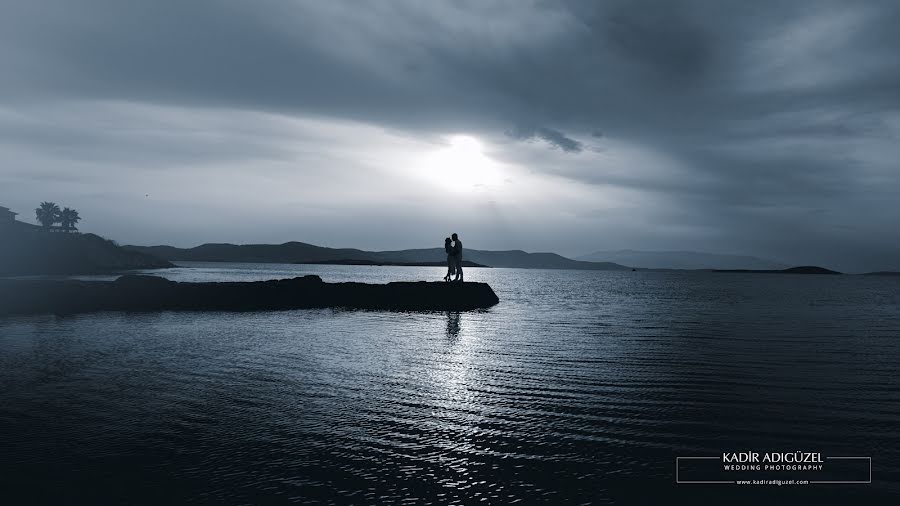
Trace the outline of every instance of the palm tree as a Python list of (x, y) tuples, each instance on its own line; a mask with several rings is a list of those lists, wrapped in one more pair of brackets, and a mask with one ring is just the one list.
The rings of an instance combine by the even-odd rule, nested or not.
[(77, 230), (76, 224), (81, 219), (77, 210), (71, 209), (67, 207), (61, 211), (59, 217), (59, 221), (63, 229), (67, 231), (73, 231)]
[(44, 228), (49, 229), (55, 223), (60, 222), (61, 211), (57, 204), (50, 202), (42, 202), (38, 208), (36, 208), (36, 218), (41, 223)]

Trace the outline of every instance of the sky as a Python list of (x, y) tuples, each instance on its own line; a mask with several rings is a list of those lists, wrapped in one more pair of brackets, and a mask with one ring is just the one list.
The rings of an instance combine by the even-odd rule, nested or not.
[(571, 256), (614, 249), (689, 250), (756, 255), (793, 264), (816, 264), (848, 271), (900, 269), (900, 64), (900, 3), (893, 1), (584, 1), (474, 0), (470, 1), (166, 0), (127, 2), (115, 0), (0, 0), (0, 203), (34, 223), (34, 208), (45, 199), (80, 210), (81, 228), (127, 244), (193, 246), (206, 242), (279, 243), (294, 240), (326, 246), (382, 250), (440, 246), (455, 231), (469, 248), (552, 251)]

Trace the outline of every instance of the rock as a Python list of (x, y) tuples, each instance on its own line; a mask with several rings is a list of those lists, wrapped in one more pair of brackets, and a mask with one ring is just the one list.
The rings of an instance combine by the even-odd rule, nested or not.
[(23, 280), (0, 280), (0, 314), (73, 313), (108, 310), (114, 311), (205, 310), (242, 311), (340, 307), (355, 309), (390, 310), (471, 310), (491, 307), (500, 301), (490, 286), (484, 283), (396, 282), (385, 284), (343, 283), (326, 283), (314, 275), (288, 279), (254, 282), (181, 283), (154, 276), (126, 275), (110, 282)]

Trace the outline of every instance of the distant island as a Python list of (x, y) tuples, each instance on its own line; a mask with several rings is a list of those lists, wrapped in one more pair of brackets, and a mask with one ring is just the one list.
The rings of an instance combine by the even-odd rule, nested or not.
[[(180, 248), (163, 245), (157, 246), (117, 245), (114, 241), (92, 234), (78, 232), (76, 224), (82, 219), (76, 210), (60, 207), (51, 202), (43, 202), (35, 211), (40, 227), (15, 220), (16, 213), (0, 206), (0, 276), (92, 274), (175, 267), (175, 261), (255, 263), (314, 264), (367, 266), (446, 266), (446, 254), (443, 248), (430, 248), (384, 251), (371, 251), (349, 248), (332, 248), (294, 241), (281, 244), (246, 244), (212, 243), (190, 248)], [(520, 250), (493, 251), (465, 249), (463, 266), (470, 267), (627, 271), (645, 271), (692, 270), (722, 273), (809, 274), (842, 274), (824, 267), (810, 266), (783, 268), (778, 263), (749, 256), (712, 254), (686, 251), (654, 252), (627, 250), (594, 253), (576, 260), (548, 252), (531, 253)], [(773, 266), (769, 268), (700, 268), (703, 264)], [(612, 258), (634, 261), (628, 266), (616, 262), (587, 259)], [(867, 272), (867, 275), (900, 276), (898, 272)]]
[(737, 269), (760, 270), (781, 270), (791, 266), (776, 261), (745, 255), (710, 253), (694, 251), (646, 251), (626, 249), (622, 250), (599, 251), (575, 258), (578, 260), (596, 262), (612, 262), (640, 269), (669, 270), (706, 270), (710, 269), (727, 270)]
[(843, 274), (840, 272), (817, 266), (800, 266), (791, 268), (774, 270), (731, 269), (715, 269), (711, 272), (730, 273), (748, 273), (779, 274), (814, 274), (837, 275)]
[[(355, 265), (446, 265), (446, 254), (443, 248), (414, 249), (393, 251), (369, 251), (346, 248), (328, 248), (300, 242), (289, 242), (277, 245), (257, 244), (242, 245), (228, 244), (205, 244), (192, 248), (178, 248), (170, 246), (123, 246), (127, 249), (172, 261), (275, 263), (297, 264), (345, 262), (352, 261), (373, 263), (360, 263)], [(589, 262), (573, 260), (554, 253), (529, 253), (520, 250), (492, 251), (464, 249), (464, 259), (480, 266), (515, 268), (543, 269), (607, 270), (628, 271), (631, 267), (609, 262)]]
[[(125, 249), (158, 257), (169, 261), (310, 264), (408, 266), (446, 266), (446, 252), (441, 248), (414, 249), (390, 251), (370, 251), (348, 248), (331, 248), (293, 241), (281, 244), (254, 244), (240, 245), (225, 243), (210, 243), (191, 248), (180, 248), (169, 246), (143, 246), (125, 245)], [(803, 274), (842, 274), (823, 267), (811, 266), (771, 269), (669, 269), (633, 267), (611, 262), (596, 262), (570, 259), (554, 253), (530, 253), (519, 250), (493, 251), (466, 249), (463, 254), (468, 266), (510, 268), (626, 271), (685, 271)], [(735, 257), (725, 260), (735, 261)], [(754, 258), (733, 256), (739, 258)]]
[[(412, 266), (416, 267), (427, 266), (447, 267), (447, 261), (439, 262), (395, 262), (371, 260), (359, 259), (343, 259), (341, 260), (327, 260), (317, 261), (297, 262), (301, 264), (314, 265), (342, 265), (365, 266)], [(465, 260), (462, 263), (463, 267), (472, 267), (489, 268), (491, 267)]]

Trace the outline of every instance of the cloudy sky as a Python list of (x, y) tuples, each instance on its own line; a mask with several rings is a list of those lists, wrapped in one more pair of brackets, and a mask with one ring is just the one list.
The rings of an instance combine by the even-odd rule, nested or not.
[(562, 1), (490, 0), (455, 1), (193, 0), (0, 0), (0, 202), (33, 222), (33, 208), (44, 199), (80, 209), (83, 229), (128, 243), (191, 246), (206, 242), (280, 242), (298, 240), (322, 245), (383, 249), (438, 246), (449, 232), (458, 231), (468, 248), (554, 251), (571, 256), (606, 249), (682, 249), (751, 254), (794, 263), (814, 263), (847, 270), (900, 269), (900, 29), (900, 3), (893, 1)]

